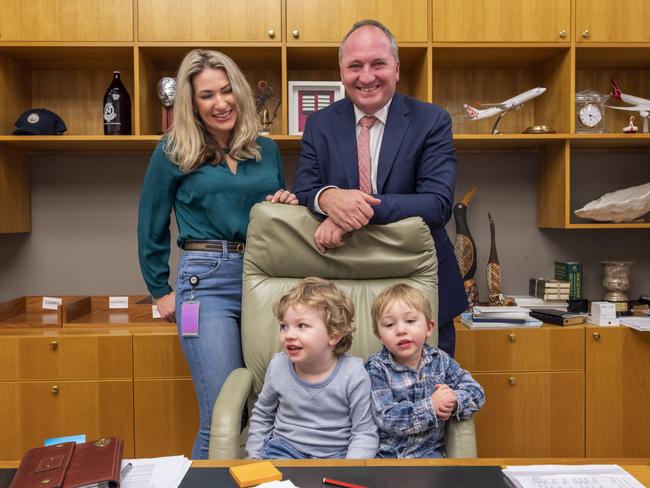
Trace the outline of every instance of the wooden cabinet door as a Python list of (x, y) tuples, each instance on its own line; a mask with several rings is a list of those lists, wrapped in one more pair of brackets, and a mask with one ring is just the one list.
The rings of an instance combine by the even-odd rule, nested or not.
[(427, 42), (427, 0), (404, 0), (397, 2), (393, 0), (331, 0), (324, 4), (322, 0), (287, 0), (287, 13), (286, 38), (288, 42), (339, 42), (356, 21), (369, 18), (378, 20), (387, 26), (399, 43), (408, 42)]
[(457, 347), (455, 359), (466, 369), (475, 372), (543, 371), (563, 371), (569, 370), (584, 371), (584, 333), (581, 325), (572, 327), (547, 327), (531, 329), (469, 329), (462, 327), (457, 329)]
[(68, 336), (57, 335), (48, 337), (0, 337), (0, 356), (0, 381), (11, 380), (76, 379), (132, 378), (132, 340), (129, 334), (115, 336), (101, 335), (90, 335)]
[(111, 436), (118, 436), (124, 440), (124, 457), (134, 457), (133, 406), (133, 383), (129, 380), (112, 381), (11, 382), (0, 382), (0, 431), (5, 442), (0, 442), (0, 460), (18, 460), (29, 449), (43, 445), (43, 439), (75, 434), (86, 434), (88, 440)]
[(472, 375), (485, 388), (486, 404), (475, 416), (478, 456), (499, 458), (516, 457), (584, 457), (585, 448), (584, 421), (584, 372), (555, 372), (553, 373), (481, 373)]
[(161, 42), (184, 41), (226, 41), (277, 42), (281, 41), (281, 0), (186, 0), (182, 1), (172, 0), (138, 0), (138, 37), (140, 41), (157, 41)]
[(650, 2), (643, 0), (612, 1), (608, 0), (576, 0), (576, 42), (650, 42)]
[(41, 0), (18, 1), (14, 0), (0, 0), (0, 41), (63, 41), (82, 42), (99, 41), (106, 42), (133, 41), (133, 13), (132, 0), (91, 1), (85, 0), (67, 0), (63, 1)]
[(174, 333), (165, 334), (134, 334), (133, 338), (134, 358), (134, 378), (155, 378), (188, 377), (191, 375), (179, 341), (178, 334)]
[(152, 457), (183, 454), (191, 458), (192, 449), (199, 425), (199, 413), (192, 379), (161, 379), (159, 380), (135, 380), (134, 388), (135, 410), (135, 448), (137, 457)]
[(571, 25), (571, 0), (493, 0), (487, 1), (465, 0), (433, 0), (433, 42), (569, 42)]
[(650, 457), (650, 443), (648, 437), (650, 422), (650, 334), (640, 332), (624, 327), (617, 328), (587, 327), (586, 332), (586, 457)]

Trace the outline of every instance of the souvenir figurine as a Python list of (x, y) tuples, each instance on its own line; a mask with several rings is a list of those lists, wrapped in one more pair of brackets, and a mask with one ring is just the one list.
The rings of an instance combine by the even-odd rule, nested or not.
[[(259, 133), (268, 134), (271, 132), (271, 126), (277, 115), (278, 110), (281, 104), (281, 101), (275, 97), (273, 88), (264, 80), (260, 80), (257, 84), (255, 92), (256, 109), (259, 116), (262, 127)], [(272, 114), (267, 106), (267, 102), (273, 102)]]
[(461, 202), (456, 203), (453, 212), (456, 225), (456, 235), (454, 243), (454, 250), (456, 258), (458, 262), (468, 301), (469, 309), (479, 303), (478, 290), (474, 276), (477, 264), (477, 257), (476, 246), (467, 223), (467, 211), (469, 203), (478, 189), (475, 185), (463, 198)]
[(495, 229), (494, 222), (490, 213), (488, 213), (490, 229), (491, 243), (490, 253), (487, 266), (487, 284), (489, 296), (489, 304), (493, 306), (501, 306), (505, 305), (505, 299), (500, 289), (501, 267), (498, 258), (495, 241)]

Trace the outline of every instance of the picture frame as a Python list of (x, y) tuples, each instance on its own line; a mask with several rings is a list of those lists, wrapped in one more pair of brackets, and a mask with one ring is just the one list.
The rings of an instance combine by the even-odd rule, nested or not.
[(345, 90), (343, 84), (339, 81), (289, 81), (288, 86), (288, 96), (289, 100), (288, 111), (289, 135), (302, 135), (306, 120), (311, 113), (324, 108), (334, 102), (341, 99), (345, 96)]

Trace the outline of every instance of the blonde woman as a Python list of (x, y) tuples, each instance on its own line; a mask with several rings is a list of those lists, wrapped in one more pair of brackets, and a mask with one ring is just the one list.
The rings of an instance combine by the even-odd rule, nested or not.
[[(178, 70), (173, 129), (159, 144), (151, 157), (142, 188), (138, 219), (138, 241), (141, 272), (162, 317), (170, 321), (176, 320), (182, 346), (192, 375), (200, 409), (200, 427), (192, 454), (193, 459), (207, 459), (212, 408), (221, 386), (231, 371), (243, 366), (240, 335), (242, 265), (250, 208), (264, 199), (278, 203), (297, 204), (296, 196), (284, 189), (282, 161), (277, 145), (271, 139), (259, 137), (254, 100), (250, 87), (239, 68), (228, 56), (216, 51), (194, 50), (186, 55)], [(179, 231), (178, 244), (182, 251), (174, 290), (169, 286), (170, 216), (173, 208)]]

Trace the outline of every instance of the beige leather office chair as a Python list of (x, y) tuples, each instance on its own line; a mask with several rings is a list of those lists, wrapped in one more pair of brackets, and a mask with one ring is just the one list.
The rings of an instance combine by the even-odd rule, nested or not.
[[(348, 235), (346, 246), (320, 254), (313, 242), (313, 233), (320, 222), (304, 207), (261, 203), (252, 208), (244, 265), (242, 317), (242, 339), (245, 368), (235, 369), (227, 379), (214, 406), (209, 453), (211, 459), (243, 458), (246, 433), (240, 434), (240, 419), (246, 402), (251, 409), (254, 399), (261, 390), (267, 366), (274, 353), (279, 351), (279, 326), (271, 308), (301, 277), (314, 276), (330, 279), (350, 295), (355, 305), (355, 320), (356, 330), (349, 354), (366, 359), (381, 347), (372, 330), (370, 308), (375, 296), (388, 285), (398, 282), (406, 282), (422, 290), (431, 300), (435, 319), (437, 315), (437, 261), (433, 240), (422, 218), (411, 218), (388, 225), (367, 227)], [(476, 457), (476, 441), (473, 421), (449, 421), (447, 433), (447, 450), (450, 457)], [(437, 331), (429, 341), (437, 345)]]

